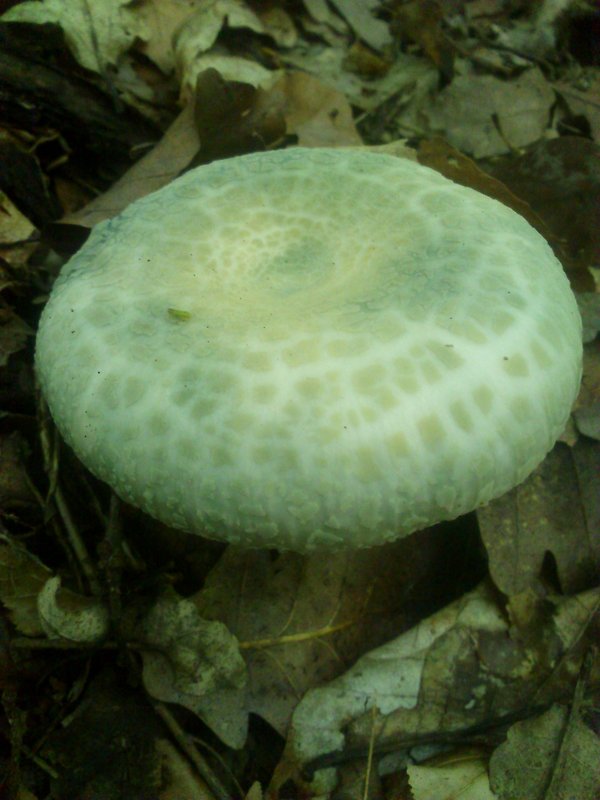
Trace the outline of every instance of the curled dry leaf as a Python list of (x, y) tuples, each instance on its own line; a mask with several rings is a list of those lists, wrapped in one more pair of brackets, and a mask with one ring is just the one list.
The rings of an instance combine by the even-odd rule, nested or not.
[(282, 112), (282, 100), (275, 94), (258, 89), (249, 84), (235, 81), (226, 81), (216, 69), (208, 68), (198, 75), (195, 93), (194, 120), (201, 145), (198, 155), (193, 161), (193, 166), (271, 146), (285, 135), (286, 127)]
[(171, 72), (176, 64), (173, 42), (188, 38), (187, 46), (199, 53), (205, 52), (211, 48), (224, 28), (246, 28), (264, 36), (270, 36), (279, 47), (290, 47), (296, 42), (297, 32), (293, 21), (283, 8), (276, 7), (251, 9), (243, 0), (213, 0), (207, 3), (202, 0), (147, 0), (133, 8), (144, 24), (145, 40), (141, 46), (142, 51), (165, 73)]
[(132, 10), (130, 0), (45, 0), (45, 3), (33, 2), (25, 2), (13, 7), (1, 18), (6, 22), (28, 22), (40, 25), (50, 23), (58, 24), (64, 31), (66, 42), (74, 56), (80, 64), (90, 70), (102, 73), (108, 66), (116, 64), (120, 56), (127, 51), (137, 37), (144, 38), (146, 34), (143, 22)]
[(107, 635), (109, 627), (109, 614), (107, 606), (98, 598), (86, 597), (61, 587), (61, 579), (55, 576), (46, 581), (37, 598), (37, 607), (42, 628), (48, 637), (54, 639), (62, 639), (73, 642), (93, 644), (99, 641)]
[(247, 58), (212, 49), (222, 28), (226, 26), (232, 28), (246, 28), (258, 34), (266, 34), (270, 33), (259, 16), (244, 3), (239, 0), (216, 0), (195, 11), (176, 32), (173, 43), (176, 67), (179, 77), (182, 97), (188, 97), (194, 90), (199, 74), (209, 68), (217, 69), (225, 79), (246, 83), (256, 87), (269, 88), (278, 77), (278, 73), (265, 68), (252, 58)]

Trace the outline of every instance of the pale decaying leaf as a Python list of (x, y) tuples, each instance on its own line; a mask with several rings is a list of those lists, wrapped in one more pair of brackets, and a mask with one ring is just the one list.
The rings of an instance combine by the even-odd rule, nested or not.
[[(303, 4), (306, 10), (314, 22), (325, 25), (338, 32), (345, 33), (348, 29), (346, 23), (336, 14), (333, 11), (326, 0), (303, 0)], [(305, 20), (304, 25), (308, 24)]]
[(137, 37), (146, 38), (144, 22), (135, 14), (130, 0), (46, 0), (42, 3), (29, 1), (13, 7), (1, 18), (5, 22), (28, 22), (37, 24), (52, 23), (59, 25), (64, 32), (67, 44), (76, 59), (86, 68), (101, 73), (107, 66), (116, 64), (120, 56), (127, 51)]
[(487, 764), (484, 754), (476, 752), (459, 752), (437, 759), (435, 764), (429, 762), (424, 765), (409, 765), (407, 769), (414, 800), (480, 800), (497, 800), (496, 796), (490, 789)]
[(508, 732), (507, 740), (494, 751), (490, 765), (491, 784), (499, 800), (560, 800), (565, 797), (580, 800), (596, 800), (600, 795), (600, 739), (579, 717), (571, 718), (567, 707), (555, 705), (539, 717), (516, 723)]
[(576, 0), (543, 0), (535, 4), (535, 13), (528, 19), (514, 23), (511, 27), (501, 28), (497, 32), (497, 43), (505, 47), (509, 50), (538, 60), (542, 60), (550, 55), (556, 46), (556, 39), (560, 19), (570, 7), (576, 5)]
[(569, 594), (580, 591), (596, 583), (600, 561), (600, 447), (595, 443), (581, 441), (572, 448), (558, 444), (525, 482), (477, 511), (483, 541), (488, 552), (492, 578), (500, 590), (509, 596), (521, 592), (537, 580), (547, 553), (553, 554), (562, 589)]
[(4, 606), (8, 609), (10, 620), (21, 633), (31, 636), (41, 636), (44, 631), (38, 615), (37, 604), (38, 594), (51, 576), (52, 572), (24, 548), (4, 540), (0, 545), (0, 599)]
[[(9, 244), (27, 239), (35, 230), (34, 226), (19, 210), (5, 193), (0, 190), (0, 244)], [(8, 249), (3, 250), (3, 258), (10, 259), (11, 251)]]
[[(166, 702), (178, 703), (202, 717), (207, 716), (216, 733), (231, 746), (240, 747), (245, 741), (247, 722), (246, 715), (228, 714), (227, 696), (233, 696), (236, 708), (243, 707), (247, 676), (245, 663), (239, 651), (238, 642), (222, 623), (203, 619), (193, 603), (170, 591), (162, 594), (142, 617), (131, 617), (126, 628), (129, 636), (141, 645), (144, 685), (151, 696)], [(211, 698), (217, 693), (223, 697), (223, 707), (215, 707)]]
[(61, 587), (60, 577), (53, 577), (46, 581), (37, 598), (37, 607), (42, 628), (48, 637), (54, 639), (61, 639), (72, 642), (93, 644), (107, 636), (109, 627), (109, 615), (107, 606), (101, 599), (83, 596)]
[[(345, 674), (326, 685), (309, 690), (294, 712), (287, 750), (280, 768), (281, 776), (293, 774), (295, 765), (305, 765), (325, 754), (342, 753), (348, 738), (354, 748), (366, 753), (372, 740), (381, 752), (400, 750), (410, 742), (452, 734), (520, 712), (534, 702), (547, 704), (555, 696), (568, 694), (580, 663), (575, 646), (583, 646), (594, 634), (592, 619), (598, 607), (598, 594), (556, 599), (554, 616), (531, 619), (530, 631), (509, 626), (506, 614), (497, 604), (497, 595), (484, 584), (391, 642), (365, 655)], [(336, 776), (334, 768), (321, 768), (316, 771), (311, 791), (328, 792), (335, 784)], [(560, 663), (563, 671), (560, 685), (548, 682)]]
[(584, 292), (576, 295), (579, 308), (582, 317), (583, 329), (582, 337), (584, 344), (592, 342), (600, 332), (600, 294), (592, 292)]
[(305, 44), (281, 54), (281, 61), (285, 64), (315, 75), (322, 83), (342, 93), (353, 106), (365, 111), (373, 111), (392, 97), (396, 99), (399, 111), (415, 96), (422, 97), (433, 91), (439, 80), (439, 75), (433, 64), (427, 59), (400, 52), (387, 72), (380, 77), (367, 80), (347, 69), (348, 46), (346, 41), (342, 40), (337, 47), (324, 47), (320, 44), (309, 45)]
[[(293, 760), (303, 764), (325, 753), (343, 749), (345, 739), (343, 729), (350, 720), (358, 718), (374, 709), (384, 717), (399, 709), (413, 710), (417, 706), (426, 662), (436, 642), (449, 633), (476, 630), (484, 630), (494, 633), (503, 633), (507, 630), (506, 622), (487, 590), (480, 587), (390, 642), (366, 654), (347, 672), (327, 685), (309, 690), (293, 713), (290, 742)], [(335, 780), (335, 770), (328, 769), (319, 771), (313, 789), (320, 791), (329, 791)], [(461, 642), (439, 654), (438, 672), (460, 655), (461, 646), (464, 642), (461, 636)], [(419, 726), (427, 730), (435, 729), (439, 707), (424, 710)], [(444, 685), (439, 685), (438, 703), (444, 703)]]
[(178, 68), (181, 72), (180, 80), (181, 88), (181, 96), (183, 100), (191, 96), (199, 75), (206, 70), (213, 69), (220, 73), (224, 80), (248, 84), (254, 87), (267, 90), (272, 87), (281, 75), (280, 71), (269, 70), (256, 62), (242, 57), (210, 52), (205, 54), (200, 54), (188, 59), (185, 51), (177, 47)]
[(432, 132), (441, 132), (450, 143), (459, 150), (476, 158), (496, 156), (508, 152), (513, 148), (524, 147), (538, 140), (548, 126), (551, 108), (555, 101), (554, 93), (539, 68), (532, 68), (511, 81), (502, 80), (491, 75), (468, 75), (455, 77), (450, 85), (440, 92), (433, 104), (425, 112)]
[(252, 784), (245, 797), (244, 800), (263, 800), (264, 795), (261, 786), (258, 782)]
[(375, 12), (381, 7), (381, 0), (331, 0), (332, 4), (346, 21), (357, 36), (375, 49), (381, 50), (392, 44), (391, 36), (387, 24), (375, 16)]
[(214, 0), (205, 3), (188, 18), (175, 34), (173, 43), (175, 63), (180, 80), (181, 94), (185, 97), (193, 92), (198, 75), (205, 70), (211, 68), (217, 69), (224, 79), (248, 83), (255, 87), (268, 88), (278, 79), (279, 73), (265, 68), (254, 60), (212, 49), (222, 28), (226, 25), (231, 28), (246, 28), (260, 34), (269, 33), (260, 17), (246, 5), (238, 0)]
[(144, 23), (146, 34), (146, 41), (142, 43), (142, 51), (165, 73), (169, 73), (175, 68), (173, 45), (173, 38), (176, 32), (199, 7), (206, 5), (205, 0), (147, 0), (141, 4), (136, 6), (136, 12)]

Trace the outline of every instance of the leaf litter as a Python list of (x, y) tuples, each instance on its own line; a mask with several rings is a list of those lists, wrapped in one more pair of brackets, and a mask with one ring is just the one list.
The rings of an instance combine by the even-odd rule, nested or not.
[[(580, 22), (597, 31), (597, 11), (588, 3), (515, 3), (510, 14), (502, 0), (447, 0), (422, 4), (311, 0), (265, 4), (240, 0), (142, 0), (139, 4), (47, 1), (15, 3), (0, 20), (0, 37), (23, 36), (19, 58), (9, 46), (1, 77), (14, 101), (0, 130), (4, 153), (30, 152), (1, 169), (0, 269), (1, 507), (0, 591), (8, 650), (1, 653), (4, 705), (8, 796), (70, 798), (94, 792), (100, 797), (243, 797), (335, 796), (335, 785), (355, 797), (393, 798), (395, 785), (411, 800), (457, 796), (505, 799), (598, 796), (598, 620), (599, 512), (598, 267), (598, 64), (581, 45)], [(173, 541), (166, 559), (141, 546), (135, 533), (154, 526), (131, 511), (110, 507), (105, 488), (91, 478), (37, 417), (31, 372), (31, 341), (40, 307), (59, 265), (45, 243), (61, 241), (68, 252), (89, 228), (197, 163), (286, 144), (310, 146), (374, 146), (419, 160), (512, 206), (548, 238), (581, 296), (585, 343), (583, 388), (565, 438), (522, 486), (443, 531), (427, 531), (388, 548), (323, 559), (265, 552), (184, 548)], [(82, 88), (116, 107), (122, 129), (113, 146), (120, 177), (90, 149), (89, 125), (70, 123), (86, 111), (78, 93)], [(29, 59), (78, 89), (65, 117), (60, 93), (45, 101), (18, 82)], [(144, 141), (126, 131), (141, 114), (149, 120)], [(54, 33), (40, 54), (38, 25), (51, 23)]]

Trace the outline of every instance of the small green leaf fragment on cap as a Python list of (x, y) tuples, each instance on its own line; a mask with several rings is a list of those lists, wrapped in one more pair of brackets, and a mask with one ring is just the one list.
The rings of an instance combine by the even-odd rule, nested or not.
[(180, 309), (170, 307), (167, 309), (169, 315), (173, 318), (182, 321), (188, 321), (191, 317), (191, 313), (188, 311)]

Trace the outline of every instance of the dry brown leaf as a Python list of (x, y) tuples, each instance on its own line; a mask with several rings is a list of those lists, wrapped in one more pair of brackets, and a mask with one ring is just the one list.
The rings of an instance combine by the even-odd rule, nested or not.
[(401, 4), (396, 4), (393, 9), (394, 27), (402, 36), (420, 45), (431, 61), (447, 75), (451, 75), (452, 53), (447, 38), (443, 33), (440, 25), (445, 11), (437, 0), (410, 0)]
[(201, 145), (197, 158), (192, 162), (194, 166), (215, 160), (264, 149), (282, 138), (285, 133), (285, 126), (279, 98), (245, 83), (224, 80), (216, 69), (207, 69), (198, 76), (195, 106), (195, 120)]
[(158, 798), (160, 789), (168, 775), (162, 771), (163, 748), (156, 749), (156, 742), (164, 739), (165, 727), (143, 694), (127, 685), (127, 681), (109, 668), (99, 672), (94, 670), (89, 681), (85, 681), (85, 693), (82, 700), (68, 717), (68, 724), (54, 726), (45, 732), (41, 754), (46, 764), (54, 766), (57, 773), (53, 781), (52, 793), (57, 799), (94, 798), (105, 800), (117, 798)]
[(382, 50), (391, 44), (392, 40), (387, 24), (382, 19), (378, 19), (375, 15), (381, 6), (381, 0), (331, 0), (331, 4), (336, 8), (340, 15), (344, 18), (356, 35), (376, 50)]
[(499, 161), (488, 166), (492, 174), (504, 183), (520, 198), (529, 204), (536, 214), (541, 217), (556, 239), (560, 240), (563, 244), (559, 255), (576, 286), (580, 291), (594, 287), (588, 271), (589, 267), (600, 262), (600, 226), (598, 222), (598, 209), (600, 205), (600, 146), (581, 137), (565, 136), (557, 139), (541, 142), (523, 156)]
[(581, 440), (572, 449), (559, 444), (525, 482), (477, 512), (482, 536), (489, 558), (490, 573), (498, 588), (509, 596), (524, 591), (538, 580), (548, 551), (554, 558), (562, 590), (568, 594), (593, 586), (600, 571), (600, 444)]
[(326, 685), (309, 690), (294, 712), (290, 736), (284, 757), (277, 771), (276, 780), (284, 779), (300, 765), (310, 763), (317, 771), (309, 790), (319, 793), (331, 790), (336, 779), (331, 770), (323, 769), (327, 764), (335, 764), (335, 757), (330, 761), (327, 754), (342, 753), (345, 745), (349, 745), (355, 756), (365, 756), (372, 740), (380, 753), (400, 749), (400, 744), (389, 747), (391, 741), (409, 739), (419, 734), (447, 731), (474, 723), (490, 712), (489, 697), (500, 695), (502, 681), (479, 662), (479, 637), (485, 632), (500, 637), (506, 634), (507, 626), (491, 592), (483, 585), (388, 643), (366, 654), (347, 672)]
[(298, 146), (326, 146), (331, 147), (351, 145), (360, 145), (362, 141), (355, 126), (351, 107), (344, 95), (305, 72), (287, 72), (277, 83), (268, 94), (274, 101), (279, 100), (287, 128), (287, 133), (296, 135)]
[(139, 161), (105, 193), (78, 211), (63, 218), (62, 223), (90, 227), (119, 213), (133, 201), (164, 186), (189, 164), (199, 147), (200, 143), (194, 120), (194, 108), (192, 102), (185, 107), (150, 153)]
[(163, 72), (168, 73), (174, 69), (175, 63), (173, 44), (173, 38), (175, 33), (188, 18), (203, 4), (203, 0), (146, 0), (146, 3), (136, 4), (135, 10), (139, 18), (144, 23), (145, 35), (140, 48)]
[(246, 28), (257, 34), (278, 36), (280, 32), (278, 27), (269, 29), (257, 13), (241, 0), (213, 0), (198, 8), (177, 31), (173, 41), (174, 51), (182, 98), (187, 98), (196, 85), (198, 77), (202, 72), (210, 68), (218, 70), (226, 80), (249, 84), (256, 87), (269, 88), (279, 75), (265, 68), (250, 56), (246, 57), (225, 51), (217, 51), (213, 47), (223, 27), (236, 28)]
[(37, 607), (37, 597), (46, 582), (52, 575), (51, 571), (25, 549), (4, 539), (0, 545), (0, 599), (9, 612), (10, 620), (21, 633), (31, 636), (41, 636), (44, 632), (39, 617)]
[(577, 293), (577, 300), (583, 323), (583, 331), (582, 336), (584, 344), (592, 343), (596, 337), (600, 332), (600, 294), (592, 292)]
[(567, 707), (555, 705), (541, 716), (515, 724), (509, 731), (507, 740), (493, 753), (490, 766), (491, 784), (498, 800), (560, 800), (565, 797), (580, 800), (596, 800), (600, 795), (600, 737), (585, 724), (578, 713), (570, 715)]
[(144, 38), (145, 34), (143, 23), (136, 15), (129, 0), (47, 0), (43, 3), (35, 2), (25, 2), (11, 8), (3, 17), (3, 21), (18, 22), (29, 22), (40, 25), (51, 23), (57, 24), (63, 29), (67, 45), (79, 63), (90, 70), (103, 73), (109, 65), (115, 65), (122, 54), (126, 52), (138, 36)]
[[(600, 442), (600, 338), (590, 342), (584, 346), (582, 386), (573, 412), (573, 417), (579, 432)], [(588, 329), (596, 338), (595, 324), (590, 322)], [(585, 331), (585, 316), (584, 318), (584, 333)], [(599, 299), (600, 295), (594, 295)]]
[(24, 439), (16, 430), (9, 434), (0, 434), (0, 511), (5, 513), (35, 503), (37, 499), (25, 465), (25, 458), (28, 451), (28, 447)]
[(24, 242), (34, 233), (35, 227), (16, 207), (4, 193), (0, 191), (0, 244), (2, 257), (10, 264), (14, 266), (21, 266), (31, 253), (31, 246), (23, 245), (18, 248), (3, 247), (18, 242)]
[(555, 101), (554, 93), (540, 69), (532, 68), (513, 80), (502, 80), (490, 75), (460, 75), (441, 91), (431, 106), (424, 111), (429, 121), (431, 131), (443, 135), (453, 146), (477, 159), (500, 155), (513, 149), (527, 146), (540, 139), (549, 124), (551, 107)]
[(419, 146), (418, 153), (419, 163), (432, 168), (451, 180), (488, 196), (501, 202), (521, 215), (547, 240), (552, 238), (552, 234), (541, 218), (534, 212), (529, 204), (514, 194), (501, 181), (484, 171), (470, 158), (461, 153), (442, 139), (436, 138), (422, 141)]
[(594, 72), (586, 76), (575, 85), (566, 81), (556, 81), (552, 85), (564, 99), (572, 114), (577, 115), (583, 115), (588, 121), (592, 137), (596, 143), (600, 145), (600, 72)]
[[(410, 749), (419, 744), (467, 739), (476, 731), (492, 738), (497, 730), (520, 715), (527, 716), (550, 705), (558, 697), (568, 697), (584, 656), (598, 636), (599, 590), (547, 603), (546, 614), (531, 618), (527, 636), (522, 635), (523, 629), (509, 626), (504, 609), (498, 605), (498, 594), (485, 584), (390, 642), (362, 657), (348, 672), (323, 686), (310, 690), (295, 710), (286, 753), (276, 772), (275, 783), (294, 777), (302, 787), (316, 793), (330, 791), (336, 780), (330, 767), (367, 756), (372, 741), (377, 756)], [(316, 771), (309, 788), (298, 777), (301, 769)]]
[(249, 687), (245, 710), (262, 716), (281, 733), (285, 733), (292, 711), (307, 689), (342, 672), (357, 656), (395, 634), (404, 623), (402, 610), (410, 593), (414, 598), (415, 587), (425, 584), (441, 540), (426, 531), (393, 544), (367, 550), (333, 554), (325, 558), (320, 555), (277, 554), (265, 551), (243, 551), (230, 547), (207, 579), (206, 586), (194, 599), (202, 617), (221, 620), (238, 639), (248, 667)]
[(11, 355), (23, 349), (26, 345), (28, 338), (33, 335), (33, 332), (27, 324), (9, 308), (0, 308), (0, 368), (6, 365)]

